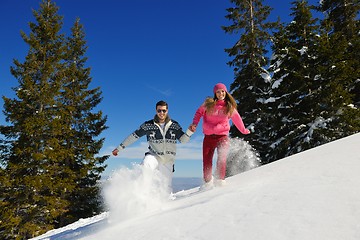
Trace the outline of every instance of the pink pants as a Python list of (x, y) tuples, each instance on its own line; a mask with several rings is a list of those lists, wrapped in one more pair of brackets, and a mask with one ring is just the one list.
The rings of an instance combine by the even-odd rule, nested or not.
[(217, 156), (216, 170), (215, 177), (218, 179), (224, 179), (226, 171), (226, 160), (229, 147), (228, 135), (205, 135), (203, 142), (203, 171), (204, 181), (207, 182), (211, 180), (212, 176), (212, 162), (215, 149), (217, 148)]

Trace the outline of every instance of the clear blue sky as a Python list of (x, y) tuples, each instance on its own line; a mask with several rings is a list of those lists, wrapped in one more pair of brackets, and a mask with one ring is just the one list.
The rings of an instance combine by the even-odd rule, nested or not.
[[(212, 95), (212, 87), (218, 82), (223, 82), (228, 88), (233, 81), (233, 70), (225, 63), (230, 60), (224, 50), (233, 46), (238, 36), (225, 34), (221, 27), (231, 24), (225, 18), (227, 8), (233, 5), (227, 0), (86, 0), (56, 0), (56, 4), (60, 7), (59, 14), (64, 16), (62, 32), (68, 34), (77, 16), (84, 26), (88, 49), (86, 56), (88, 57), (87, 66), (91, 67), (92, 87), (101, 87), (104, 99), (98, 107), (108, 116), (107, 129), (101, 136), (107, 138), (100, 154), (107, 154), (142, 123), (155, 115), (155, 103), (160, 100), (169, 102), (169, 114), (186, 129), (192, 121), (193, 114), (206, 97)], [(20, 37), (20, 29), (29, 34), (28, 22), (35, 22), (31, 9), (39, 9), (40, 0), (0, 0), (0, 23), (1, 27), (0, 50), (0, 96), (14, 97), (13, 87), (18, 85), (17, 81), (10, 73), (10, 66), (13, 66), (13, 58), (23, 62), (29, 48)], [(180, 145), (176, 165), (175, 177), (202, 177), (201, 151), (202, 135), (200, 126), (189, 143)], [(112, 157), (107, 161), (108, 167), (105, 175), (115, 169), (133, 162), (140, 162), (146, 149), (145, 136), (124, 151), (116, 158)], [(280, 16), (283, 22), (289, 21), (290, 1), (268, 1), (263, 2), (272, 7), (271, 20)], [(0, 124), (6, 124), (4, 115), (0, 112)], [(3, 111), (2, 98), (0, 105)]]

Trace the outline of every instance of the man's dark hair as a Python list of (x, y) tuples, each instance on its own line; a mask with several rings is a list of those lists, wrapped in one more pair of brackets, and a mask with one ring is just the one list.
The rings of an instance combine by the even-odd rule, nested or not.
[(167, 110), (168, 108), (168, 104), (164, 101), (162, 100), (156, 103), (156, 108), (159, 106), (166, 106)]

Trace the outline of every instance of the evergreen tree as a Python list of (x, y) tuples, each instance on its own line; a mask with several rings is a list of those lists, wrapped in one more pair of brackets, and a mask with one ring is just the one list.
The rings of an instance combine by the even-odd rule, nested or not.
[(103, 144), (104, 138), (96, 139), (102, 132), (106, 128), (105, 124), (106, 120), (101, 111), (93, 112), (94, 109), (102, 100), (100, 88), (88, 89), (91, 82), (90, 69), (85, 67), (87, 59), (84, 55), (87, 49), (83, 28), (78, 18), (72, 29), (72, 35), (68, 39), (67, 43), (66, 66), (65, 82), (61, 97), (61, 102), (68, 118), (67, 123), (70, 129), (69, 133), (66, 137), (67, 147), (73, 153), (68, 157), (71, 170), (75, 175), (76, 189), (67, 197), (71, 204), (69, 211), (66, 216), (67, 223), (78, 219), (92, 216), (100, 211), (101, 204), (100, 193), (98, 183), (100, 179), (100, 175), (104, 170), (104, 162), (109, 156), (95, 156), (100, 150)]
[(353, 71), (349, 77), (352, 78), (352, 83), (350, 86), (350, 90), (353, 95), (354, 93), (354, 104), (358, 109), (360, 106), (360, 83), (359, 79), (360, 71), (359, 67), (360, 61), (360, 42), (359, 38), (360, 32), (360, 23), (359, 19), (360, 1), (358, 0), (325, 0), (318, 6), (318, 10), (324, 14), (325, 18), (322, 23), (325, 33), (330, 36), (334, 34), (338, 34), (340, 38), (347, 41), (346, 51), (347, 51), (346, 55), (347, 57), (346, 61), (348, 65), (352, 65)]
[[(272, 150), (267, 157), (267, 161), (273, 161), (354, 133), (359, 131), (360, 120), (354, 93), (357, 89), (353, 85), (359, 77), (357, 64), (353, 64), (359, 59), (349, 52), (349, 48), (354, 48), (357, 44), (353, 36), (345, 34), (353, 31), (336, 32), (335, 23), (328, 19), (323, 20), (320, 33), (312, 16), (307, 1), (294, 1), (292, 7), (294, 19), (290, 24), (277, 34), (274, 43), (274, 57), (270, 70), (274, 72), (273, 81), (272, 102), (268, 104), (274, 113), (271, 124), (274, 130), (270, 135), (272, 139)], [(336, 19), (345, 19), (339, 17)]]
[[(230, 88), (234, 97), (239, 103), (238, 110), (244, 121), (252, 129), (253, 133), (245, 137), (250, 143), (259, 153), (261, 160), (265, 156), (269, 143), (264, 131), (268, 126), (267, 122), (270, 116), (266, 114), (265, 109), (267, 107), (265, 103), (269, 93), (270, 87), (269, 75), (266, 68), (270, 60), (266, 57), (267, 51), (266, 47), (269, 43), (271, 37), (270, 30), (275, 29), (278, 23), (266, 22), (271, 10), (269, 6), (264, 6), (262, 0), (231, 0), (230, 2), (235, 4), (235, 6), (227, 9), (228, 14), (226, 18), (233, 22), (231, 25), (222, 27), (225, 32), (231, 34), (239, 34), (239, 39), (232, 48), (224, 49), (233, 60), (227, 64), (234, 68), (234, 74), (235, 78)], [(231, 130), (231, 136), (239, 136), (240, 134), (234, 126)]]
[(22, 32), (23, 39), (29, 46), (29, 51), (23, 63), (15, 59), (11, 72), (18, 81), (18, 86), (15, 90), (17, 98), (11, 99), (4, 96), (4, 114), (9, 125), (0, 127), (0, 133), (5, 136), (6, 141), (3, 145), (6, 150), (1, 156), (3, 168), (0, 175), (1, 179), (2, 200), (0, 212), (1, 219), (8, 219), (0, 224), (0, 235), (2, 239), (24, 239), (36, 236), (55, 227), (59, 227), (82, 216), (88, 216), (99, 211), (98, 187), (97, 182), (104, 167), (100, 165), (105, 161), (106, 157), (95, 157), (103, 143), (103, 139), (95, 139), (105, 128), (105, 119), (100, 112), (92, 113), (93, 108), (101, 101), (101, 93), (98, 88), (89, 90), (87, 88), (91, 80), (89, 76), (90, 70), (83, 67), (85, 63), (83, 33), (79, 24), (75, 24), (72, 37), (66, 41), (64, 35), (59, 33), (62, 27), (62, 17), (57, 14), (58, 7), (49, 0), (43, 0), (38, 11), (33, 11), (36, 22), (29, 22), (31, 32), (28, 36)]
[(323, 21), (324, 25), (331, 26), (331, 33), (339, 32), (343, 33), (344, 37), (349, 40), (355, 37), (353, 36), (358, 36), (359, 21), (358, 18), (360, 8), (360, 4), (359, 0), (322, 0), (320, 4), (317, 9), (326, 15)]
[[(7, 190), (7, 184), (5, 174), (5, 168), (8, 157), (9, 149), (7, 142), (3, 137), (4, 136), (0, 134), (0, 209), (3, 209), (6, 206), (4, 201), (3, 201), (5, 197), (5, 193)], [(4, 231), (3, 222), (2, 224), (3, 219), (1, 214), (1, 210), (0, 211), (0, 236), (2, 236), (2, 232)]]
[(317, 73), (317, 92), (315, 100), (318, 104), (319, 119), (326, 123), (326, 127), (319, 129), (315, 129), (316, 138), (313, 139), (312, 146), (316, 146), (330, 141), (356, 133), (360, 130), (360, 110), (357, 103), (359, 95), (358, 89), (359, 69), (359, 28), (359, 23), (356, 17), (359, 11), (359, 1), (323, 1), (319, 8), (325, 14), (325, 18), (321, 21), (321, 32), (317, 46), (317, 56), (315, 68)]
[(273, 72), (271, 100), (268, 104), (270, 113), (273, 117), (269, 122), (269, 136), (271, 140), (270, 151), (266, 157), (266, 162), (271, 162), (309, 148), (309, 144), (305, 147), (303, 143), (308, 141), (308, 138), (311, 134), (313, 124), (317, 117), (313, 106), (314, 78), (316, 74), (313, 70), (314, 48), (318, 31), (317, 20), (312, 17), (311, 9), (307, 1), (301, 0), (292, 2), (292, 12), (293, 20), (285, 27), (280, 30), (275, 36), (273, 47), (273, 57), (271, 61), (270, 71)]
[(62, 137), (60, 118), (57, 113), (57, 107), (56, 97), (59, 93), (63, 74), (63, 66), (61, 59), (64, 50), (63, 45), (63, 35), (59, 33), (62, 26), (62, 17), (56, 14), (58, 9), (53, 3), (43, 1), (39, 11), (33, 13), (37, 23), (29, 22), (31, 32), (28, 36), (22, 32), (22, 37), (29, 46), (29, 50), (24, 63), (14, 60), (15, 66), (11, 68), (11, 72), (18, 81), (19, 85), (16, 90), (17, 99), (11, 99), (4, 97), (4, 113), (10, 125), (1, 127), (2, 134), (12, 139), (10, 153), (6, 163), (5, 174), (5, 182), (6, 190), (4, 194), (3, 205), (0, 218), (8, 220), (2, 223), (2, 238), (6, 239), (15, 238), (29, 238), (53, 228), (56, 218), (67, 211), (69, 202), (61, 197), (71, 183), (65, 175), (61, 158), (67, 154), (61, 150), (61, 144), (57, 137)]

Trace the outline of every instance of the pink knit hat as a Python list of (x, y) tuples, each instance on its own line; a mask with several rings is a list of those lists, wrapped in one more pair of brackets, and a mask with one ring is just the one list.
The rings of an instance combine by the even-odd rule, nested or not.
[(215, 85), (213, 91), (215, 94), (217, 90), (221, 89), (227, 92), (227, 90), (226, 86), (222, 83), (219, 83)]

